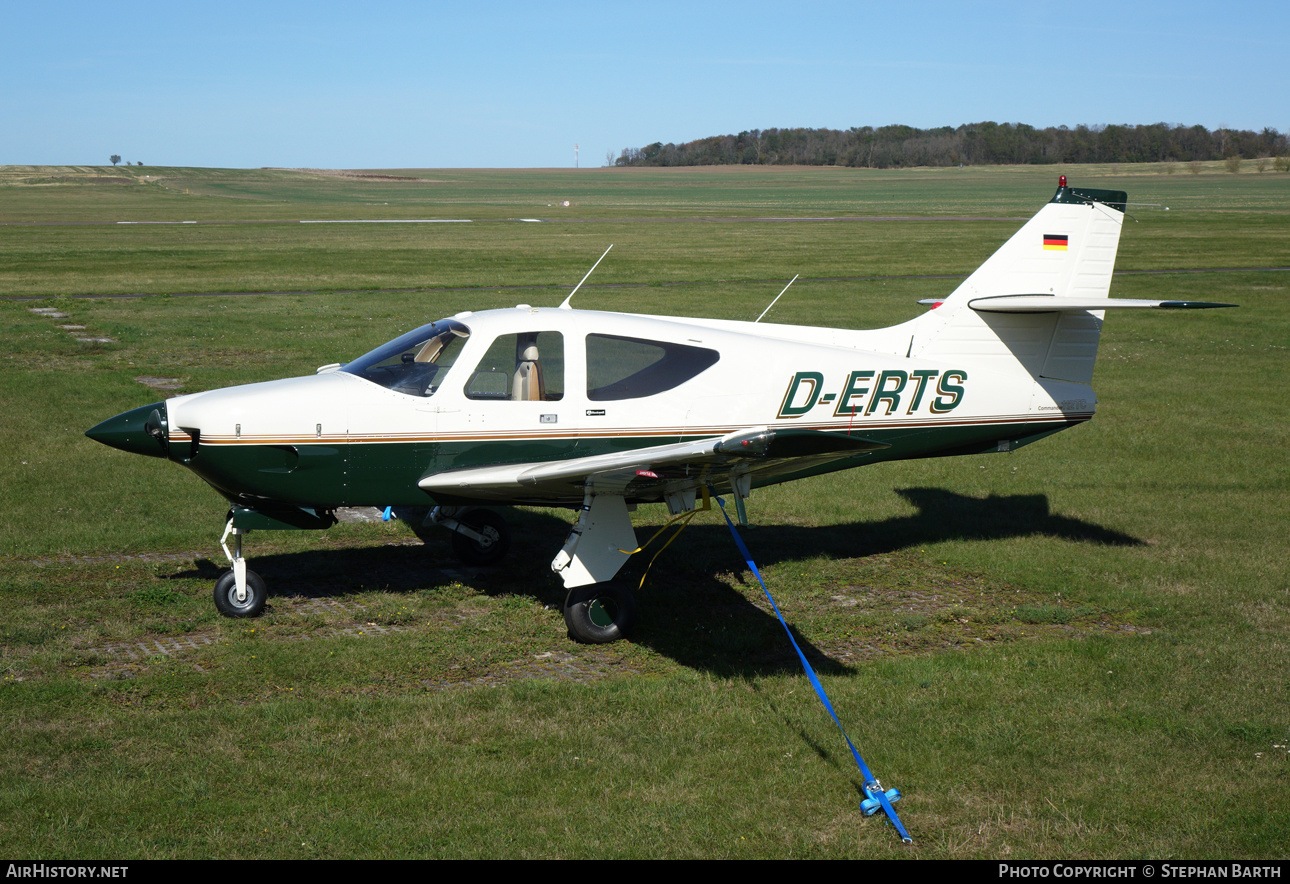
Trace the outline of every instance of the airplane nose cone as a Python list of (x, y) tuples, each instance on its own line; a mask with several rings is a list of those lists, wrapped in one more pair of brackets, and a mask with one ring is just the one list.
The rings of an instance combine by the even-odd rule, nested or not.
[(163, 401), (133, 409), (103, 421), (86, 432), (86, 436), (103, 444), (128, 452), (157, 457), (167, 457), (168, 442), (166, 405)]

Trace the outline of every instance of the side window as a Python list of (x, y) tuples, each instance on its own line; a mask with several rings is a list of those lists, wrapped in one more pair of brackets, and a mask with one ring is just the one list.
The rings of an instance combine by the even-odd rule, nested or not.
[(719, 352), (710, 349), (680, 344), (608, 335), (587, 335), (587, 395), (591, 401), (610, 401), (643, 398), (675, 388), (701, 373), (719, 360)]
[(466, 382), (465, 394), (468, 399), (510, 401), (559, 401), (564, 395), (564, 356), (562, 335), (557, 332), (526, 332), (499, 336), (493, 342)]

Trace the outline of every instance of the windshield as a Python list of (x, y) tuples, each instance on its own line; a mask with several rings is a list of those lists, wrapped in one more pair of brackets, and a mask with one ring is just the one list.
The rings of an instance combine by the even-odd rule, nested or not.
[(437, 390), (470, 334), (469, 329), (457, 320), (445, 319), (421, 327), (403, 335), (342, 366), (340, 370), (360, 377), (396, 392), (425, 397), (431, 396)]

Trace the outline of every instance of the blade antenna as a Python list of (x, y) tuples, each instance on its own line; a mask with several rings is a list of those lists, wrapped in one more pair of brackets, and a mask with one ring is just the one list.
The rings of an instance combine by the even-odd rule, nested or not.
[(799, 278), (800, 274), (796, 274), (793, 278), (767, 307), (757, 318), (754, 322), (759, 322), (770, 310), (779, 299), (798, 278)]
[(561, 304), (559, 309), (572, 309), (570, 303), (573, 296), (578, 290), (612, 248), (613, 244), (610, 245), (587, 273)]

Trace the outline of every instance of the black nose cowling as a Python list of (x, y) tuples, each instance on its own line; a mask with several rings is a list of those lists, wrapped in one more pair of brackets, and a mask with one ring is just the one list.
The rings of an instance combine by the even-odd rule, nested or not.
[(163, 458), (168, 456), (167, 412), (165, 402), (158, 402), (133, 409), (105, 420), (86, 432), (86, 436), (103, 444), (128, 452)]

